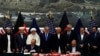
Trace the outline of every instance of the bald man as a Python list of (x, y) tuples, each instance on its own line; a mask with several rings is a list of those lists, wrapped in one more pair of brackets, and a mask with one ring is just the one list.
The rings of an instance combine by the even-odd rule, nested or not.
[(39, 46), (36, 45), (36, 39), (32, 39), (31, 41), (31, 45), (27, 45), (24, 51), (27, 52), (34, 52), (38, 53), (39, 51)]
[(74, 53), (79, 52), (80, 49), (78, 45), (76, 40), (72, 40), (71, 42), (71, 46), (70, 44), (68, 48), (66, 45), (67, 49), (66, 48), (67, 52), (68, 53)]

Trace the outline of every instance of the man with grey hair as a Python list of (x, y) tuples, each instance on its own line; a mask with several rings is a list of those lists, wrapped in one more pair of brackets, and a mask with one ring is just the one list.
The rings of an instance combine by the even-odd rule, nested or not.
[(78, 39), (76, 38), (76, 34), (72, 29), (72, 25), (70, 24), (68, 24), (65, 29), (64, 34), (63, 32), (64, 42), (63, 40), (65, 47), (67, 45), (68, 47), (73, 39)]
[(23, 52), (24, 49), (26, 45), (26, 40), (27, 36), (24, 32), (24, 27), (19, 27), (19, 32), (20, 33), (16, 34), (15, 38), (16, 40), (15, 39), (16, 48), (16, 52)]

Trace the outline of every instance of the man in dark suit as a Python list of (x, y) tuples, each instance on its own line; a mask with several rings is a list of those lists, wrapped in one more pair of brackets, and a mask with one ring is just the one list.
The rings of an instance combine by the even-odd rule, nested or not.
[(64, 39), (62, 34), (61, 33), (61, 28), (59, 27), (54, 28), (56, 29), (56, 34), (53, 34), (52, 38), (50, 38), (50, 40), (52, 44), (51, 43), (51, 48), (52, 52), (63, 53), (64, 53), (64, 49), (65, 49), (63, 42)]
[(92, 29), (92, 33), (91, 33), (89, 38), (90, 44), (90, 49), (91, 53), (98, 53), (99, 52), (100, 40), (100, 34), (97, 30), (97, 27), (95, 25)]
[(47, 25), (44, 29), (44, 33), (40, 34), (41, 43), (40, 46), (41, 49), (40, 52), (49, 53), (50, 51), (51, 45), (50, 47), (51, 42), (50, 39), (52, 35), (52, 34), (49, 33), (49, 27)]
[(3, 52), (6, 53), (11, 53), (15, 52), (15, 39), (12, 33), (11, 32), (11, 28), (9, 27), (7, 27), (5, 28), (6, 34), (3, 35), (3, 40), (2, 38), (3, 44)]
[(26, 45), (26, 42), (27, 36), (24, 32), (24, 27), (19, 27), (19, 33), (17, 34), (15, 38), (16, 38), (15, 41), (16, 39), (15, 45), (16, 43), (16, 52), (23, 52), (24, 49)]
[(85, 31), (85, 29), (86, 28), (82, 27), (80, 29), (80, 34), (77, 34), (77, 41), (80, 48), (80, 52), (83, 54), (87, 54), (88, 52), (88, 40), (89, 36), (88, 35)]
[(2, 51), (3, 47), (3, 42), (2, 38), (3, 40), (1, 33), (0, 35), (0, 53), (2, 53), (3, 49)]
[(78, 45), (76, 40), (72, 40), (71, 42), (71, 46), (70, 44), (66, 49), (66, 53), (75, 53), (80, 51), (80, 49)]
[(76, 35), (74, 31), (72, 29), (72, 25), (70, 24), (68, 24), (65, 29), (64, 33), (63, 34), (64, 42), (63, 40), (65, 47), (66, 45), (69, 46), (72, 40), (75, 39), (76, 39)]
[(39, 48), (36, 44), (36, 39), (32, 39), (31, 41), (31, 45), (26, 46), (25, 50), (23, 51), (28, 52), (33, 52), (38, 53), (39, 52)]

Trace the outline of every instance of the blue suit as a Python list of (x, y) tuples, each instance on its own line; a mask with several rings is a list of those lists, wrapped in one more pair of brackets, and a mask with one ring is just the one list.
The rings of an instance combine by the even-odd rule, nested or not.
[(40, 49), (44, 50), (43, 51), (43, 52), (48, 53), (50, 52), (50, 47), (51, 43), (50, 39), (52, 36), (52, 34), (48, 33), (47, 35), (49, 36), (45, 36), (45, 33), (41, 34), (40, 35), (41, 42), (40, 45)]

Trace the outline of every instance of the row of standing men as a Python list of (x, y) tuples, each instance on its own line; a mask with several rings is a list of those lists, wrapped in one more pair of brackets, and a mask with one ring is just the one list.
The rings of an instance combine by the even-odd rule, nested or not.
[(90, 33), (85, 32), (85, 28), (83, 27), (80, 28), (80, 33), (78, 34), (72, 30), (72, 25), (70, 24), (68, 24), (65, 29), (66, 29), (62, 34), (62, 32), (60, 27), (56, 27), (55, 30), (56, 28), (56, 32), (55, 34), (49, 33), (49, 27), (45, 26), (47, 27), (44, 27), (43, 33), (37, 34), (35, 27), (34, 29), (33, 27), (30, 31), (32, 32), (27, 36), (24, 32), (24, 27), (19, 27), (19, 33), (15, 35), (14, 36), (12, 32), (11, 34), (11, 28), (8, 27), (4, 29), (6, 29), (6, 34), (0, 36), (0, 52), (3, 53), (9, 53), (24, 52), (30, 52), (31, 50), (35, 50), (35, 52), (44, 53), (56, 52), (57, 53), (66, 53), (79, 52), (83, 54), (92, 53), (99, 53), (100, 51), (100, 33), (98, 31), (96, 26), (95, 25), (92, 29), (92, 32)]

